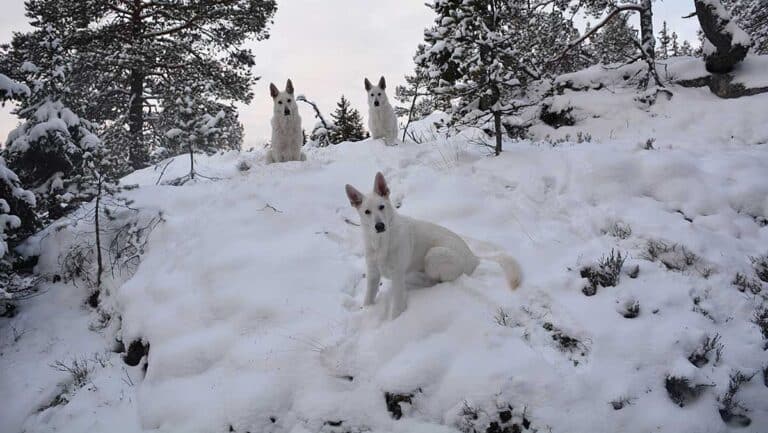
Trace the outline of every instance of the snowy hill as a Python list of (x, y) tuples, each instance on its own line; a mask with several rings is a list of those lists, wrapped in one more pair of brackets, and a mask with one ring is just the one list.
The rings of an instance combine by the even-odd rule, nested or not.
[[(621, 116), (617, 107), (633, 106), (632, 90), (566, 91), (557, 104), (572, 107), (578, 123), (558, 130), (538, 125), (533, 133), (551, 140), (508, 142), (502, 155), (493, 159), (471, 131), (447, 140), (430, 129), (438, 114), (413, 127), (429, 140), (390, 148), (371, 140), (306, 151), (308, 162), (264, 165), (264, 150), (197, 158), (196, 170), (218, 181), (203, 180), (178, 187), (155, 184), (162, 171), (152, 168), (134, 173), (123, 181), (142, 185), (129, 193), (137, 208), (162, 211), (164, 221), (153, 231), (135, 275), (110, 279), (97, 311), (85, 305), (88, 289), (61, 282), (50, 283), (43, 294), (24, 303), (18, 316), (4, 324), (0, 352), (0, 432), (456, 432), (768, 432), (767, 313), (762, 330), (754, 322), (766, 304), (768, 253), (768, 121), (768, 94), (724, 102), (705, 89), (674, 87), (675, 97)], [(474, 275), (410, 293), (408, 310), (394, 322), (384, 319), (382, 303), (361, 310), (365, 267), (357, 217), (344, 195), (345, 182), (368, 190), (378, 170), (386, 175), (401, 213), (439, 223), (462, 235), (477, 253), (504, 250), (519, 260), (525, 275), (521, 288), (510, 293), (497, 266), (483, 261)], [(38, 237), (45, 247), (36, 271), (53, 276), (74, 233), (52, 229)], [(149, 348), (139, 365), (127, 366), (114, 341)], [(184, 175), (188, 156), (180, 156), (162, 174), (165, 180)], [(752, 379), (739, 386), (737, 372)], [(578, 131), (593, 138), (574, 142)]]

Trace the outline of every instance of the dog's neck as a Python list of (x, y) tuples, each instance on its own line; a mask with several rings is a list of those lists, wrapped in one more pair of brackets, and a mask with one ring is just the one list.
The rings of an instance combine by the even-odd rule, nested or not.
[(399, 215), (395, 212), (392, 217), (385, 232), (381, 233), (373, 233), (369, 230), (364, 231), (364, 236), (368, 247), (374, 255), (385, 257), (390, 249), (391, 240), (394, 234), (399, 228)]

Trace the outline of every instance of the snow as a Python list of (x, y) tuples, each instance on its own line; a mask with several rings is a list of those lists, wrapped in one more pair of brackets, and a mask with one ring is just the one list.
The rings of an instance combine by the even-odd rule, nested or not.
[(21, 83), (16, 82), (5, 75), (0, 73), (0, 96), (6, 96), (12, 98), (23, 96), (29, 96), (31, 92), (30, 91), (29, 87)]
[[(162, 210), (164, 221), (151, 236), (142, 264), (130, 279), (110, 281), (101, 306), (114, 317), (106, 329), (94, 326), (99, 314), (82, 305), (88, 291), (63, 283), (47, 285), (45, 294), (25, 302), (11, 324), (26, 333), (15, 343), (7, 331), (0, 342), (0, 387), (8, 397), (0, 407), (0, 431), (117, 432), (273, 432), (454, 432), (468, 421), (461, 414), (467, 404), (480, 410), (478, 425), (509, 404), (542, 432), (683, 432), (728, 431), (716, 409), (733, 370), (757, 372), (767, 361), (760, 332), (749, 320), (764, 295), (743, 294), (731, 285), (736, 272), (751, 273), (749, 257), (767, 253), (768, 227), (759, 224), (768, 214), (766, 95), (723, 101), (704, 89), (673, 88), (674, 97), (647, 108), (634, 103), (636, 92), (592, 71), (604, 89), (588, 92), (564, 91), (557, 104), (572, 107), (581, 122), (556, 130), (538, 125), (532, 132), (539, 138), (584, 132), (595, 138), (590, 142), (506, 141), (504, 154), (493, 159), (477, 142), (478, 130), (446, 139), (435, 125), (446, 118), (439, 112), (410, 127), (424, 142), (390, 147), (373, 140), (305, 150), (308, 161), (265, 165), (263, 149), (196, 157), (195, 170), (218, 181), (203, 180), (180, 187), (157, 184), (162, 169), (150, 168), (130, 174), (122, 183), (142, 185), (129, 193), (135, 208)], [(343, 189), (347, 182), (367, 191), (377, 170), (385, 173), (400, 213), (439, 223), (461, 234), (478, 254), (501, 248), (519, 260), (526, 276), (519, 290), (510, 292), (497, 265), (484, 261), (473, 275), (430, 288), (410, 291), (408, 310), (395, 321), (385, 320), (382, 302), (361, 310), (365, 267), (360, 234)], [(619, 284), (587, 298), (579, 270), (614, 249), (629, 254), (625, 268), (640, 266), (636, 280), (622, 274)], [(68, 394), (69, 403), (40, 411), (68, 379), (48, 364), (96, 353), (105, 358), (104, 366), (96, 363), (89, 384)], [(650, 239), (680, 244), (701, 257), (698, 267), (674, 271), (643, 256)], [(58, 254), (74, 241), (72, 228), (51, 229), (37, 237), (43, 252), (36, 270), (49, 275), (58, 271)], [(768, 425), (768, 398), (758, 375), (738, 393), (756, 432)], [(668, 398), (663, 381), (668, 373), (711, 385), (698, 400), (681, 409)], [(125, 366), (116, 353), (105, 353), (117, 338), (150, 342), (149, 369)], [(706, 336), (719, 333), (725, 345), (721, 361), (696, 368), (686, 359)], [(402, 419), (394, 421), (385, 408), (384, 392), (414, 393)], [(162, 176), (166, 180), (188, 173), (188, 156), (175, 157)], [(576, 351), (559, 350), (552, 328), (580, 340)], [(626, 319), (617, 312), (636, 299), (641, 308), (638, 318)], [(606, 234), (617, 222), (632, 227), (626, 240)], [(627, 398), (630, 405), (615, 411), (610, 402)], [(505, 327), (497, 323), (500, 308), (508, 315)], [(656, 137), (652, 151), (637, 145)], [(239, 172), (242, 161), (252, 168)]]

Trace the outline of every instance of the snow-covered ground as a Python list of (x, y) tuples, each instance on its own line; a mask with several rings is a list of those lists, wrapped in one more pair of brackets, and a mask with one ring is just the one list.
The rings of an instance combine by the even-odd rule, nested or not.
[[(376, 141), (343, 144), (325, 149), (306, 149), (308, 162), (264, 165), (264, 150), (196, 158), (199, 173), (220, 179), (177, 186), (155, 185), (161, 170), (145, 169), (124, 179), (142, 186), (130, 194), (138, 208), (161, 210), (165, 221), (154, 230), (137, 273), (102, 296), (102, 309), (113, 316), (105, 328), (99, 314), (85, 305), (87, 290), (62, 283), (47, 285), (45, 293), (22, 304), (18, 317), (0, 324), (0, 432), (422, 432), (487, 431), (491, 422), (542, 432), (768, 432), (768, 392), (761, 370), (768, 362), (761, 331), (751, 320), (768, 291), (767, 283), (760, 294), (739, 291), (732, 283), (738, 271), (755, 280), (750, 258), (768, 253), (768, 121), (768, 94), (724, 102), (703, 89), (674, 88), (675, 96), (648, 108), (632, 105), (630, 89), (565, 93), (581, 122), (569, 128), (535, 127), (536, 136), (560, 137), (582, 131), (593, 136), (592, 142), (509, 142), (500, 157), (490, 157), (471, 132), (447, 140), (426, 131), (436, 116), (415, 126), (428, 141), (388, 147)], [(462, 235), (478, 253), (502, 248), (519, 260), (525, 275), (521, 288), (510, 293), (496, 264), (483, 262), (475, 273), (453, 282), (411, 292), (407, 311), (395, 321), (385, 319), (381, 303), (361, 310), (365, 268), (357, 217), (343, 193), (347, 182), (367, 191), (377, 170), (385, 173), (401, 213), (439, 223)], [(628, 255), (618, 284), (586, 297), (581, 271), (613, 251)], [(734, 371), (755, 375), (735, 396), (752, 423), (743, 429), (724, 422), (718, 411)], [(149, 342), (148, 362), (129, 368), (112, 349), (116, 338)], [(669, 375), (702, 385), (701, 394), (681, 407), (670, 399), (665, 380)], [(64, 230), (45, 237), (38, 271), (54, 274), (59, 259), (53, 254), (69, 235)], [(705, 340), (718, 334), (723, 346), (721, 356), (697, 367), (688, 358)], [(50, 367), (58, 360), (69, 366), (74, 358), (86, 360), (92, 371), (78, 388), (69, 374)], [(188, 157), (182, 155), (166, 168), (164, 180), (184, 175)], [(388, 412), (386, 392), (405, 400), (399, 421)], [(655, 255), (648, 242), (657, 247), (678, 245)], [(653, 150), (643, 148), (654, 137)]]

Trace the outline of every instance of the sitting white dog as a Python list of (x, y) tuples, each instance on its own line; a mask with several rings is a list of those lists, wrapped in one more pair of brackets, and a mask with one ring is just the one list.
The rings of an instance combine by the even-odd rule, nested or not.
[(364, 83), (367, 94), (369, 109), (369, 130), (373, 139), (383, 139), (386, 145), (395, 145), (398, 143), (397, 139), (398, 129), (397, 118), (385, 92), (386, 86), (385, 78), (382, 76), (379, 82), (375, 87), (366, 77)]
[[(445, 228), (429, 222), (422, 221), (399, 215), (389, 200), (389, 189), (382, 174), (376, 173), (373, 193), (365, 195), (350, 185), (346, 185), (346, 194), (352, 206), (357, 209), (364, 238), (367, 269), (367, 289), (364, 300), (364, 306), (373, 304), (378, 291), (381, 276), (391, 279), (392, 283), (389, 311), (392, 318), (399, 316), (406, 308), (406, 279), (420, 281), (427, 285), (456, 280), (462, 274), (471, 274), (479, 264), (479, 259), (458, 235)], [(510, 289), (516, 289), (520, 283), (521, 275), (519, 266), (513, 258), (505, 255), (490, 258), (503, 268)]]
[(306, 157), (301, 148), (303, 141), (301, 122), (294, 94), (294, 88), (292, 82), (288, 78), (285, 91), (281, 92), (274, 84), (270, 84), (270, 93), (273, 99), (273, 116), (271, 121), (272, 131), (271, 147), (266, 156), (267, 164), (289, 161), (305, 161)]

